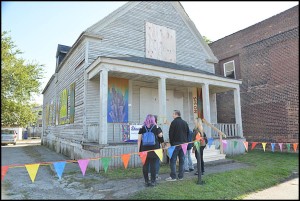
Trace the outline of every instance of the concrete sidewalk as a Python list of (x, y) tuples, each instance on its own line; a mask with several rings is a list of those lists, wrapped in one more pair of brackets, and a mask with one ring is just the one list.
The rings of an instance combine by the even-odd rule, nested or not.
[(267, 199), (274, 200), (299, 200), (299, 177), (298, 177), (272, 187), (258, 192), (252, 193), (245, 197), (244, 200), (269, 200)]

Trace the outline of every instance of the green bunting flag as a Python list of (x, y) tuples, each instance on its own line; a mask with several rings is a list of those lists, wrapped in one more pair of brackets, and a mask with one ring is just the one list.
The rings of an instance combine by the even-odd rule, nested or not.
[(290, 151), (290, 143), (286, 143), (287, 149), (289, 153)]
[(110, 162), (111, 158), (101, 158), (101, 161), (105, 172), (107, 172), (108, 166)]
[(238, 143), (237, 141), (234, 141), (234, 147), (235, 149)]
[(200, 142), (199, 141), (196, 141), (195, 140), (194, 145), (196, 148), (199, 153), (200, 147)]

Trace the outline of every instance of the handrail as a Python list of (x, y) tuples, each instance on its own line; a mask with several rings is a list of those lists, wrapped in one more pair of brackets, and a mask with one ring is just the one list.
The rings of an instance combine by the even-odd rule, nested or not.
[(202, 120), (203, 122), (204, 123), (209, 126), (216, 131), (217, 131), (217, 134), (218, 132), (220, 139), (219, 137), (220, 141), (220, 153), (223, 154), (223, 148), (222, 137), (223, 135), (226, 139), (226, 134), (221, 131), (217, 128), (212, 125), (203, 118)]

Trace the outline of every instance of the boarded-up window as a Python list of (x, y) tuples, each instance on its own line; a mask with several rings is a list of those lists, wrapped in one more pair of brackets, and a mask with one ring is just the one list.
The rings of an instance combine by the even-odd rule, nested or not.
[(75, 111), (75, 83), (72, 83), (70, 87), (70, 123), (74, 123)]
[(149, 58), (156, 59), (164, 61), (176, 63), (176, 31), (165, 27), (146, 22), (145, 30), (146, 36), (146, 57)]

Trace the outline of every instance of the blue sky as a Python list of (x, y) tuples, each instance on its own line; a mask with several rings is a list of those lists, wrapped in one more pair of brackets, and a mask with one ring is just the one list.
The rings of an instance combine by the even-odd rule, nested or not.
[[(1, 31), (10, 31), (10, 35), (17, 46), (23, 52), (22, 57), (27, 61), (34, 61), (45, 65), (45, 77), (42, 84), (43, 89), (55, 70), (55, 57), (58, 44), (72, 46), (76, 40), (83, 31), (97, 22), (119, 7), (127, 3), (120, 1), (115, 2), (109, 1), (91, 2), (87, 1), (83, 2), (74, 1), (76, 2), (42, 1), (38, 2), (32, 1), (15, 1), (1, 1)], [(294, 6), (298, 5), (298, 1), (266, 2), (194, 2), (185, 2), (181, 2), (183, 7), (202, 35), (206, 36), (213, 41), (224, 37), (275, 15)], [(36, 101), (42, 104), (42, 96), (36, 96)]]

